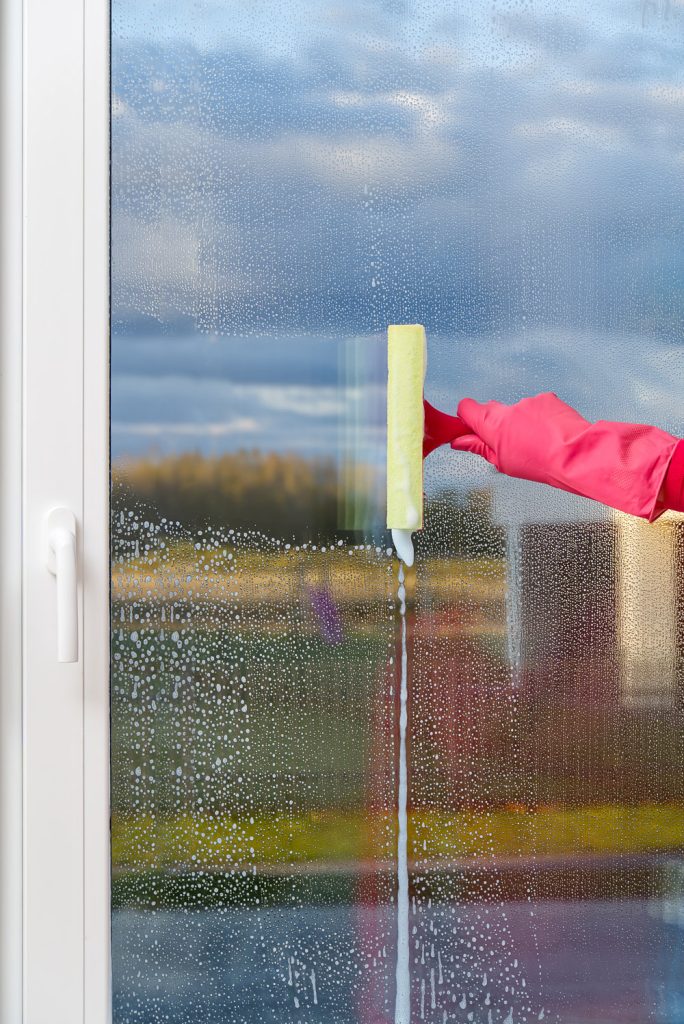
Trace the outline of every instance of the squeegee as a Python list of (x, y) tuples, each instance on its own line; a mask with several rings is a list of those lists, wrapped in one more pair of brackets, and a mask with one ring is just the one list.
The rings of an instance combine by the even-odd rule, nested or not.
[(388, 328), (387, 438), (387, 526), (391, 531), (397, 553), (406, 566), (412, 566), (414, 559), (412, 533), (423, 526), (423, 501), (424, 407), (423, 394), (426, 366), (426, 337), (423, 325), (393, 325)]

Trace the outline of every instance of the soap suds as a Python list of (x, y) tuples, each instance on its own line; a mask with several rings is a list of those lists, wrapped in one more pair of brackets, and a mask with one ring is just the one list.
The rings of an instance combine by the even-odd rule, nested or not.
[(408, 529), (399, 529), (393, 528), (391, 531), (393, 541), (397, 554), (401, 560), (407, 567), (411, 567), (414, 562), (414, 549), (412, 537), (412, 531)]

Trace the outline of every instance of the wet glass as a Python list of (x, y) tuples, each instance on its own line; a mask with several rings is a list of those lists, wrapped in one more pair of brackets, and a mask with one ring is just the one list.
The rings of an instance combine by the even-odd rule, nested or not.
[(683, 680), (684, 519), (670, 513), (652, 527), (579, 498), (500, 476), (474, 457), (442, 449), (425, 462), (426, 522), (406, 584), (409, 957), (397, 972), (399, 834), (397, 820), (402, 626), (396, 564), (383, 528), (385, 330), (389, 323), (424, 322), (429, 342), (427, 398), (450, 412), (462, 396), (507, 401), (551, 389), (588, 417), (651, 423), (682, 434), (684, 10), (669, 2), (566, 4), (379, 2), (112, 0), (112, 903), (114, 1020), (119, 1024), (409, 1022), (401, 987), (408, 987), (412, 1022), (678, 1024), (684, 1017), (684, 759)]

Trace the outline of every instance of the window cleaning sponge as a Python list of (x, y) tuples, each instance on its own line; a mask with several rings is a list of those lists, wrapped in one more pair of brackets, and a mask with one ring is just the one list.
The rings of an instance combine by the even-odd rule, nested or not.
[(423, 390), (426, 368), (426, 337), (423, 325), (393, 325), (388, 328), (387, 445), (387, 525), (389, 529), (414, 531), (423, 527), (423, 446), (424, 424)]

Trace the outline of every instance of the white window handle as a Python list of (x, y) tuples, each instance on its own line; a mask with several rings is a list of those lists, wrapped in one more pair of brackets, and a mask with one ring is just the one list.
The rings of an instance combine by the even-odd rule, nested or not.
[(57, 661), (65, 663), (78, 661), (78, 579), (76, 533), (76, 520), (74, 515), (68, 508), (54, 508), (47, 516), (46, 525), (47, 547), (47, 569), (56, 576), (57, 602)]

